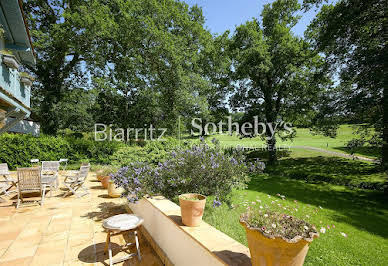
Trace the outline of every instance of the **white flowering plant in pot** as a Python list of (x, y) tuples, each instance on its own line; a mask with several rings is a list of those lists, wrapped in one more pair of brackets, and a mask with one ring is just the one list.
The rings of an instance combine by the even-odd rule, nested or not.
[[(312, 222), (322, 208), (322, 207), (314, 207), (309, 205), (299, 204), (295, 199), (293, 205), (286, 203), (284, 195), (277, 194), (276, 198), (268, 195), (268, 199), (264, 200), (258, 198), (252, 202), (244, 201), (241, 205), (245, 207), (245, 211), (240, 217), (240, 224), (245, 228), (252, 259), (252, 265), (260, 265), (264, 260), (267, 264), (288, 265), (303, 265), (304, 260), (309, 248), (309, 244), (322, 233), (325, 233), (335, 228), (335, 225), (322, 226), (318, 229)], [(340, 233), (346, 238), (346, 233)]]

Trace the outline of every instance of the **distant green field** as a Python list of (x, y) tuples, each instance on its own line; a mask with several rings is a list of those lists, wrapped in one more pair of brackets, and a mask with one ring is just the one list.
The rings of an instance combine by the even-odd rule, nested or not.
[[(292, 147), (293, 146), (308, 146), (346, 153), (350, 153), (349, 149), (346, 146), (348, 141), (358, 136), (354, 132), (354, 128), (349, 125), (342, 125), (339, 129), (336, 138), (332, 138), (319, 135), (313, 135), (308, 128), (296, 128), (296, 137), (291, 140), (283, 141), (279, 138), (277, 141), (278, 146)], [(263, 144), (265, 148), (265, 142), (260, 137), (252, 138), (245, 138), (241, 139), (233, 134), (233, 136), (227, 135), (214, 135), (207, 138), (217, 138), (223, 146), (230, 146), (234, 147), (239, 145), (246, 147), (259, 147)], [(376, 158), (379, 154), (379, 150), (374, 147), (363, 147), (356, 150), (355, 155), (372, 158)], [(306, 151), (308, 150), (298, 151), (294, 150), (300, 155), (304, 152), (316, 154), (320, 152)], [(320, 155), (325, 156), (324, 154), (320, 153)]]

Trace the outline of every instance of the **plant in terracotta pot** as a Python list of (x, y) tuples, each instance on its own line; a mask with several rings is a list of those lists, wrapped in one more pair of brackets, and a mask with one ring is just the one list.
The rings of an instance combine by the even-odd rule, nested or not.
[(182, 223), (185, 225), (194, 227), (195, 226), (199, 226), (202, 220), (202, 217), (204, 212), (206, 201), (206, 197), (200, 194), (190, 193), (188, 194), (183, 194), (179, 196), (179, 201), (181, 209), (181, 211)]
[(103, 178), (110, 175), (110, 174), (114, 172), (112, 169), (112, 166), (106, 165), (102, 165), (104, 166), (99, 166), (99, 167), (96, 171), (96, 176), (98, 180), (99, 181), (101, 182)]
[(108, 193), (109, 197), (116, 198), (120, 197), (123, 194), (124, 190), (122, 187), (116, 186), (116, 185), (113, 180), (109, 179), (108, 184)]
[(103, 167), (97, 176), (101, 183), (104, 188), (108, 188), (109, 182), (111, 178), (111, 175), (117, 171), (117, 168), (116, 168), (112, 166), (105, 166), (107, 167)]
[(107, 189), (109, 184), (110, 176), (103, 176), (102, 180), (100, 181), (101, 183), (103, 188)]
[[(270, 205), (262, 204), (260, 200), (248, 206), (246, 212), (241, 215), (240, 220), (240, 224), (245, 228), (251, 256), (252, 265), (273, 265), (298, 266), (303, 265), (310, 244), (319, 234), (315, 226), (304, 220), (297, 217), (298, 208), (293, 208), (277, 202), (279, 200), (272, 201)], [(285, 196), (279, 195), (283, 200)], [(308, 214), (303, 217), (310, 217)], [(286, 214), (288, 211), (292, 215)]]

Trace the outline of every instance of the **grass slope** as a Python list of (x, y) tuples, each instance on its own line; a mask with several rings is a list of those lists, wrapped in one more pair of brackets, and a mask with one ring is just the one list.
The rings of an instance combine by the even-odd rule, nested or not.
[[(308, 146), (320, 148), (334, 151), (346, 153), (350, 153), (350, 150), (346, 146), (347, 142), (358, 136), (354, 134), (354, 128), (349, 125), (341, 125), (338, 130), (337, 138), (332, 138), (319, 135), (313, 135), (308, 128), (296, 128), (296, 137), (292, 140), (283, 141), (279, 139), (277, 143), (279, 146), (282, 145), (285, 147), (291, 146)], [(265, 146), (265, 142), (258, 137), (256, 138), (248, 138), (240, 139), (236, 136), (224, 135), (217, 135), (213, 136), (209, 136), (210, 139), (214, 137), (218, 139), (222, 145), (226, 146), (230, 146), (234, 147), (238, 145), (246, 147), (257, 147), (261, 145)], [(380, 151), (374, 147), (363, 147), (355, 149), (355, 155), (363, 156), (371, 158), (376, 158), (379, 154)]]
[[(314, 224), (318, 227), (330, 225), (335, 225), (334, 229), (330, 229), (327, 233), (322, 235), (311, 244), (305, 265), (388, 265), (388, 216), (388, 208), (381, 193), (363, 190), (351, 190), (343, 186), (328, 184), (311, 184), (301, 180), (294, 180), (275, 173), (268, 175), (257, 175), (253, 177), (248, 189), (243, 191), (237, 191), (233, 193), (232, 201), (237, 207), (231, 209), (224, 204), (218, 208), (211, 208), (211, 197), (205, 210), (204, 220), (243, 244), (247, 245), (245, 232), (239, 222), (239, 217), (246, 207), (240, 205), (242, 201), (254, 201), (258, 198), (262, 200), (262, 204), (268, 204), (276, 198), (275, 194), (279, 193), (286, 196), (286, 200), (289, 204), (297, 206), (301, 209), (316, 209), (320, 211), (312, 218)], [(302, 211), (301, 216), (312, 213)], [(346, 233), (348, 237), (341, 236), (341, 232)], [(296, 205), (293, 200), (298, 201)]]

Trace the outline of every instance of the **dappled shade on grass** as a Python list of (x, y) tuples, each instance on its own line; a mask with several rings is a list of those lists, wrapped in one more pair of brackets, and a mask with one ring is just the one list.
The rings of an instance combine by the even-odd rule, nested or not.
[(336, 149), (346, 153), (350, 154), (354, 153), (355, 154), (373, 158), (377, 158), (381, 157), (381, 147), (368, 146), (364, 146), (362, 147), (356, 147), (352, 149), (351, 149), (347, 147), (334, 147), (334, 149)]
[(381, 169), (378, 165), (357, 161), (353, 161), (337, 157), (320, 157), (300, 158), (289, 158), (279, 161), (277, 165), (267, 167), (266, 172), (272, 176), (278, 176), (301, 180), (310, 183), (315, 183), (326, 182), (328, 183), (347, 186), (351, 188), (362, 188), (383, 191), (385, 183), (386, 174)]

